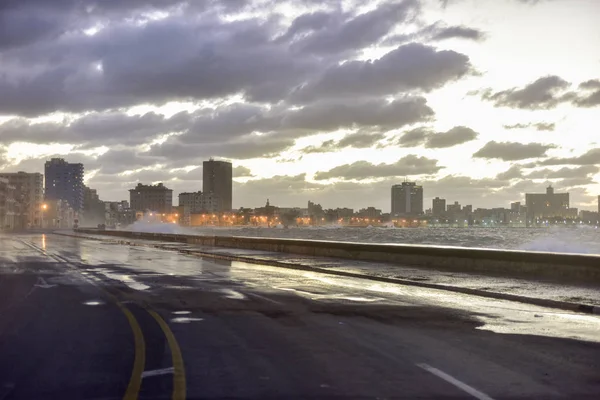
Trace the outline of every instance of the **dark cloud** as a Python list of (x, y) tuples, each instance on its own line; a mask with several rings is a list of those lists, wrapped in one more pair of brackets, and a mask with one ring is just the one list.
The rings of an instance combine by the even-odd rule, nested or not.
[(504, 128), (512, 130), (513, 129), (522, 129), (533, 128), (539, 131), (554, 131), (556, 126), (555, 123), (550, 123), (541, 122), (537, 123), (519, 123), (511, 125), (504, 125)]
[(457, 39), (467, 39), (477, 41), (482, 41), (485, 37), (485, 33), (477, 29), (464, 26), (448, 26), (446, 27), (439, 27), (432, 37), (433, 40), (443, 40), (456, 38)]
[(428, 91), (438, 88), (451, 81), (458, 79), (471, 71), (471, 65), (467, 56), (453, 51), (445, 50), (437, 50), (431, 46), (415, 43), (401, 46), (377, 60), (361, 61), (351, 61), (328, 68), (319, 78), (299, 87), (292, 96), (292, 100), (305, 102), (320, 98), (344, 98), (350, 96), (379, 96), (409, 90), (419, 90)]
[(129, 115), (119, 112), (88, 113), (73, 121), (67, 120), (60, 122), (32, 123), (28, 120), (23, 118), (14, 118), (0, 125), (0, 139), (5, 143), (20, 141), (32, 143), (65, 143), (90, 146), (121, 144), (119, 145), (137, 145), (146, 143), (156, 137), (168, 133), (186, 130), (190, 123), (190, 115), (184, 111), (169, 118), (150, 112), (142, 115)]
[(478, 137), (478, 133), (467, 127), (463, 126), (457, 126), (445, 132), (435, 132), (427, 128), (416, 128), (405, 133), (398, 139), (398, 144), (403, 147), (414, 147), (422, 145), (427, 148), (446, 148), (451, 147), (471, 141)]
[(351, 164), (347, 164), (336, 167), (328, 171), (318, 172), (314, 175), (316, 180), (324, 180), (334, 178), (339, 178), (347, 180), (355, 179), (358, 180), (374, 178), (390, 177), (394, 176), (397, 177), (434, 174), (444, 167), (436, 165), (438, 161), (424, 157), (418, 157), (411, 154), (400, 159), (396, 163), (390, 164), (375, 164), (365, 161), (358, 161)]
[(293, 138), (345, 128), (358, 128), (365, 127), (387, 129), (397, 128), (430, 119), (433, 115), (433, 111), (421, 96), (408, 99), (389, 102), (377, 99), (357, 100), (339, 100), (319, 101), (297, 109), (275, 107), (270, 109), (266, 107), (243, 104), (236, 104), (194, 117), (193, 125), (188, 132), (179, 138), (183, 143), (209, 143), (229, 138), (241, 137), (256, 132), (260, 132)]
[(600, 148), (589, 149), (586, 153), (576, 157), (558, 158), (556, 157), (543, 160), (535, 164), (536, 165), (544, 166), (561, 165), (600, 165)]
[(509, 181), (513, 179), (518, 179), (523, 178), (522, 166), (520, 165), (512, 165), (509, 169), (501, 173), (500, 173), (496, 176), (496, 180), (503, 181)]
[[(100, 110), (146, 103), (162, 104), (169, 101), (217, 98), (243, 92), (248, 98), (259, 100), (281, 99), (292, 87), (296, 86), (312, 73), (322, 68), (320, 60), (293, 53), (285, 43), (279, 44), (271, 40), (272, 32), (279, 28), (272, 20), (263, 21), (258, 19), (228, 22), (208, 16), (195, 19), (174, 16), (137, 27), (127, 23), (116, 24), (90, 37), (80, 33), (64, 37), (50, 45), (13, 54), (14, 72), (0, 79), (0, 114), (36, 115), (54, 111), (69, 111)], [(32, 69), (33, 61), (44, 68)]]
[(457, 126), (447, 131), (433, 134), (428, 137), (425, 143), (425, 148), (444, 148), (451, 147), (471, 141), (477, 138), (478, 134), (470, 128), (462, 126)]
[(342, 139), (336, 144), (341, 148), (347, 147), (360, 148), (368, 148), (372, 146), (376, 143), (384, 138), (384, 134), (380, 133), (366, 132), (355, 132), (357, 133), (349, 134)]
[(600, 80), (596, 79), (592, 79), (594, 80), (589, 80), (580, 84), (579, 87), (581, 89), (585, 89), (583, 90), (590, 89), (600, 89)]
[(233, 168), (233, 177), (254, 177), (254, 176), (249, 168), (242, 166), (237, 166)]
[(530, 84), (522, 88), (514, 88), (493, 93), (491, 90), (484, 91), (481, 98), (494, 102), (496, 106), (502, 106), (525, 109), (547, 109), (555, 107), (561, 100), (559, 93), (569, 87), (569, 83), (557, 76), (547, 76), (541, 78)]
[(594, 107), (600, 105), (600, 90), (598, 90), (588, 95), (584, 95), (576, 99), (574, 102), (577, 106), (584, 107)]
[(429, 135), (431, 135), (432, 131), (426, 128), (420, 127), (411, 130), (403, 134), (398, 140), (398, 144), (403, 147), (415, 147), (420, 145), (424, 143)]
[(358, 49), (363, 48), (375, 43), (384, 36), (394, 27), (408, 18), (419, 10), (419, 3), (415, 0), (406, 0), (401, 2), (385, 3), (373, 10), (356, 16), (345, 21), (345, 16), (325, 13), (321, 12), (298, 17), (283, 37), (294, 39), (301, 35), (300, 39), (294, 40), (292, 46), (295, 51), (311, 54), (334, 54), (349, 51), (354, 52)]
[(302, 152), (306, 154), (317, 153), (325, 153), (334, 151), (338, 149), (335, 140), (328, 140), (324, 142), (317, 146), (313, 145), (306, 147), (302, 149)]
[(526, 144), (515, 142), (501, 142), (491, 141), (485, 145), (472, 156), (475, 157), (492, 159), (497, 158), (506, 161), (513, 161), (541, 157), (545, 156), (548, 150), (557, 147), (553, 145), (546, 145), (538, 143), (530, 143)]
[(433, 110), (426, 104), (426, 100), (420, 96), (403, 100), (397, 100), (390, 102), (378, 99), (359, 101), (320, 101), (306, 106), (298, 110), (288, 111), (281, 116), (281, 128), (285, 129), (319, 131), (328, 131), (342, 128), (363, 127), (379, 127), (387, 129), (398, 128), (403, 126), (430, 119), (434, 114)]
[(532, 179), (562, 179), (583, 178), (587, 177), (591, 174), (595, 174), (599, 172), (600, 168), (594, 165), (585, 165), (580, 167), (574, 168), (570, 168), (564, 167), (558, 170), (544, 169), (536, 170), (526, 175), (527, 178)]
[(279, 153), (293, 146), (294, 140), (277, 134), (265, 135), (250, 134), (228, 142), (212, 143), (204, 144), (200, 143), (192, 144), (180, 141), (180, 137), (171, 138), (163, 143), (152, 145), (149, 150), (141, 155), (147, 156), (160, 157), (165, 160), (170, 160), (173, 167), (183, 167), (189, 165), (198, 165), (203, 160), (209, 157), (221, 157), (229, 159), (248, 159), (260, 157), (271, 158), (279, 155)]
[(508, 107), (533, 110), (544, 109), (551, 109), (562, 103), (568, 103), (580, 107), (594, 107), (600, 105), (600, 89), (590, 93), (589, 90), (597, 87), (599, 81), (595, 80), (586, 81), (579, 85), (579, 92), (567, 91), (571, 84), (558, 76), (547, 76), (538, 79), (534, 82), (522, 88), (513, 88), (501, 91), (494, 92), (490, 89), (485, 89), (475, 93), (481, 95), (482, 99), (494, 102), (496, 107)]

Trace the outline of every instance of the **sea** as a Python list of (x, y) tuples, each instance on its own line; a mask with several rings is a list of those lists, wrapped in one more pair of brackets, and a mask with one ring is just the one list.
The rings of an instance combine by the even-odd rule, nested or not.
[(337, 241), (367, 243), (410, 244), (517, 250), (600, 255), (600, 231), (597, 227), (580, 225), (567, 227), (555, 226), (540, 228), (524, 228), (502, 227), (486, 228), (482, 227), (462, 228), (403, 228), (381, 227), (345, 227), (337, 225), (310, 227), (293, 227), (289, 228), (277, 227), (237, 227), (233, 228), (219, 227), (207, 227), (187, 228), (169, 224), (156, 224), (136, 223), (125, 230), (206, 235), (282, 238)]

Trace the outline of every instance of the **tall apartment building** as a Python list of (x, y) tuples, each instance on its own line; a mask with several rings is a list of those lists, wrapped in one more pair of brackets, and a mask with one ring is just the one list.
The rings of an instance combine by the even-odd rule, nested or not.
[(60, 200), (67, 201), (76, 213), (83, 210), (84, 202), (84, 186), (83, 182), (84, 168), (83, 164), (79, 163), (69, 163), (60, 158), (54, 158), (45, 163), (45, 200)]
[(570, 211), (569, 200), (569, 193), (555, 193), (553, 188), (549, 186), (544, 194), (534, 193), (536, 194), (526, 193), (527, 220), (532, 221), (541, 218), (550, 218), (563, 217), (567, 218), (572, 217), (572, 211)]
[(199, 191), (197, 192), (185, 192), (179, 194), (179, 206), (184, 208), (187, 212), (192, 213), (215, 212), (219, 211), (220, 202), (218, 196), (213, 193), (203, 193)]
[(437, 197), (433, 199), (432, 204), (432, 215), (438, 217), (436, 216), (441, 216), (445, 214), (446, 212), (446, 199), (442, 199), (438, 197)]
[(232, 165), (230, 162), (218, 161), (211, 159), (208, 161), (203, 161), (203, 194), (213, 194), (218, 198), (219, 202), (218, 211), (230, 211), (232, 208)]
[(172, 209), (172, 190), (166, 187), (161, 183), (154, 185), (144, 185), (140, 183), (133, 189), (130, 189), (130, 205), (132, 210), (144, 212), (147, 211), (162, 213), (171, 213)]
[(423, 187), (413, 182), (404, 182), (399, 185), (393, 185), (391, 189), (391, 215), (419, 215), (423, 214)]
[(15, 173), (0, 173), (0, 178), (7, 179), (10, 185), (14, 187), (15, 208), (15, 225), (17, 228), (42, 227), (42, 218), (41, 218), (43, 199), (43, 175), (40, 173), (28, 173), (20, 171)]

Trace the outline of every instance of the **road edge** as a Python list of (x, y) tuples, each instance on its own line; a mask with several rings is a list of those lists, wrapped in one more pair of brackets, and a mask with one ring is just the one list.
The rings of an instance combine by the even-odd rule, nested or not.
[(509, 294), (455, 286), (414, 281), (406, 279), (383, 277), (374, 275), (327, 269), (296, 263), (290, 263), (256, 257), (240, 256), (215, 253), (198, 250), (178, 249), (159, 244), (141, 243), (123, 239), (106, 239), (76, 234), (70, 234), (62, 232), (53, 232), (53, 234), (91, 240), (110, 242), (133, 246), (151, 247), (168, 251), (176, 251), (180, 253), (194, 256), (233, 261), (239, 261), (254, 264), (259, 264), (284, 268), (352, 278), (364, 279), (373, 281), (405, 285), (449, 291), (488, 298), (512, 301), (546, 307), (588, 314), (600, 315), (600, 306), (539, 298), (535, 298), (519, 295)]

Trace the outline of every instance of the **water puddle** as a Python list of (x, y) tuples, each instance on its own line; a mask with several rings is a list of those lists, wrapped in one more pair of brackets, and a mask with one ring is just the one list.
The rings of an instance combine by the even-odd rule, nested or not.
[(203, 318), (184, 317), (177, 317), (172, 319), (171, 318), (170, 322), (177, 323), (188, 323), (198, 321), (203, 321)]
[(84, 305), (91, 306), (98, 306), (106, 304), (102, 301), (94, 300), (89, 301), (83, 302)]

